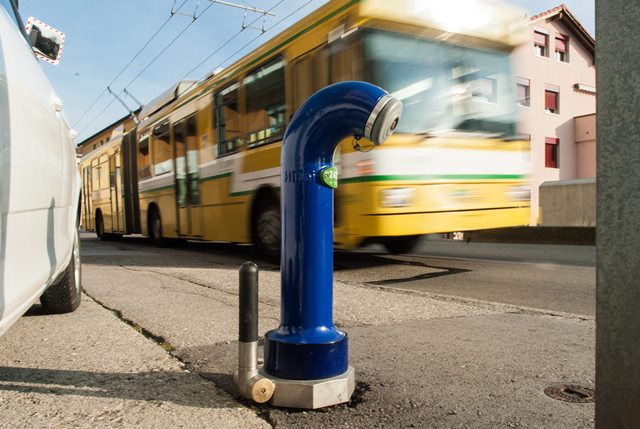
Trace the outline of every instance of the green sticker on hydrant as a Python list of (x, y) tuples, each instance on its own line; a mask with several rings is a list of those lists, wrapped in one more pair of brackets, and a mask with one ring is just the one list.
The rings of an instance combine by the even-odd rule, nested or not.
[(328, 167), (321, 171), (320, 175), (321, 183), (333, 189), (336, 189), (338, 184), (338, 175), (336, 167)]

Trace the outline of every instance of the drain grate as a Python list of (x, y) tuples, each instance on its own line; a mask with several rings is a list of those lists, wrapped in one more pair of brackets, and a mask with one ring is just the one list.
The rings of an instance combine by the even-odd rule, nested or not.
[(551, 398), (572, 403), (591, 403), (595, 402), (595, 389), (577, 385), (562, 385), (560, 386), (554, 386), (545, 388), (544, 393)]

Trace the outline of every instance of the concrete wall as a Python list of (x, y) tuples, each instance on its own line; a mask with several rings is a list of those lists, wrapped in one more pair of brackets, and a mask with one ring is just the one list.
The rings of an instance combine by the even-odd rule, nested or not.
[[(531, 224), (535, 225), (538, 220), (538, 191), (540, 184), (546, 181), (552, 181), (574, 179), (578, 177), (576, 141), (574, 131), (574, 117), (594, 113), (596, 108), (595, 94), (575, 90), (574, 85), (578, 83), (595, 87), (595, 68), (592, 55), (580, 43), (560, 20), (550, 20), (542, 18), (529, 25), (530, 40), (514, 51), (513, 56), (516, 76), (530, 80), (530, 107), (519, 107), (520, 122), (518, 132), (531, 135), (532, 189)], [(560, 138), (559, 154), (559, 168), (545, 168), (545, 137)], [(535, 27), (549, 32), (549, 42), (550, 52), (549, 57), (539, 57), (534, 55), (533, 34)], [(559, 114), (545, 113), (545, 84), (560, 86), (559, 107)], [(569, 63), (556, 61), (554, 54), (555, 37), (557, 33), (569, 35)]]
[(576, 144), (576, 179), (596, 178), (596, 118), (594, 114), (577, 117), (574, 120), (574, 124)]
[(563, 181), (545, 182), (541, 185), (539, 190), (540, 212), (540, 225), (547, 227), (596, 227), (596, 184), (595, 179), (582, 179)]

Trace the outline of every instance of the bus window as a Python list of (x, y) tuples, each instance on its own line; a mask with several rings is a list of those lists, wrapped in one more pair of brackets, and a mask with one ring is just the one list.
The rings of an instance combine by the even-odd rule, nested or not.
[(173, 171), (173, 165), (170, 138), (169, 125), (168, 120), (153, 128), (152, 149), (153, 170), (155, 176), (165, 174)]
[(284, 61), (281, 57), (264, 65), (247, 75), (243, 82), (245, 86), (247, 103), (246, 116), (247, 131), (246, 140), (248, 147), (255, 147), (276, 140), (282, 136), (284, 131), (285, 117)]
[(197, 135), (196, 128), (196, 117), (193, 115), (174, 124), (173, 131), (175, 151), (177, 205), (181, 208), (186, 207), (188, 202), (191, 206), (196, 206), (200, 204), (199, 185), (199, 156)]
[(198, 143), (196, 120), (196, 116), (192, 116), (187, 119), (187, 179), (190, 204), (196, 206), (200, 204), (200, 192), (199, 188), (200, 174), (200, 167)]
[(178, 207), (182, 208), (187, 206), (187, 190), (186, 157), (186, 120), (182, 120), (175, 123), (173, 127), (173, 134), (175, 150), (176, 178), (176, 199)]
[(223, 156), (237, 151), (241, 145), (240, 132), (240, 117), (238, 91), (239, 83), (235, 83), (230, 86), (215, 94), (214, 100), (215, 102), (215, 123), (217, 128), (218, 144), (218, 156)]
[(93, 169), (95, 170), (95, 174), (92, 175), (91, 180), (92, 180), (91, 187), (92, 191), (100, 189), (99, 182), (99, 178), (100, 170), (97, 163), (97, 159), (96, 162), (92, 162)]
[(109, 177), (110, 187), (113, 188), (117, 186), (116, 177), (116, 157), (119, 157), (119, 153), (116, 153), (114, 157), (110, 157), (109, 160)]
[(357, 79), (362, 79), (363, 73), (363, 61), (361, 51), (361, 42), (359, 36), (355, 36), (355, 38), (344, 39), (335, 42), (329, 45), (330, 63), (330, 78), (332, 83)]
[(322, 47), (306, 54), (293, 65), (294, 108), (296, 109), (312, 95), (319, 90), (328, 85), (329, 77), (329, 73), (328, 64), (326, 60), (326, 48)]
[(138, 155), (139, 175), (140, 179), (147, 178), (151, 176), (150, 165), (149, 142), (149, 134), (144, 134), (139, 137), (138, 151)]
[(106, 158), (105, 161), (101, 163), (98, 172), (99, 170), (99, 187), (101, 190), (106, 189), (108, 189), (110, 185), (109, 166), (108, 161)]

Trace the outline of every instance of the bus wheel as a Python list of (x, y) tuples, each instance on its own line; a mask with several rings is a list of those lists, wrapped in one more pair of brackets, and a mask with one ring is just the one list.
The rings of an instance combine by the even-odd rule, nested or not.
[(107, 236), (104, 231), (104, 222), (101, 210), (96, 213), (96, 234), (98, 238), (99, 239), (104, 241), (107, 240)]
[(50, 313), (59, 314), (72, 312), (77, 309), (81, 301), (81, 267), (78, 231), (77, 228), (74, 237), (73, 248), (70, 261), (58, 282), (49, 286), (45, 292), (41, 295), (40, 300), (44, 310)]
[(417, 246), (420, 240), (421, 235), (412, 235), (410, 236), (405, 236), (387, 237), (381, 242), (385, 247), (389, 253), (397, 255), (398, 254), (403, 254), (412, 252)]
[(149, 227), (149, 237), (152, 243), (157, 246), (160, 247), (164, 246), (164, 239), (162, 235), (162, 224), (159, 212), (157, 208), (154, 208), (150, 210), (148, 229)]
[(254, 234), (254, 242), (260, 254), (270, 260), (274, 261), (278, 261), (280, 257), (281, 239), (281, 219), (280, 208), (278, 204), (274, 202), (266, 202), (261, 207), (255, 219)]

